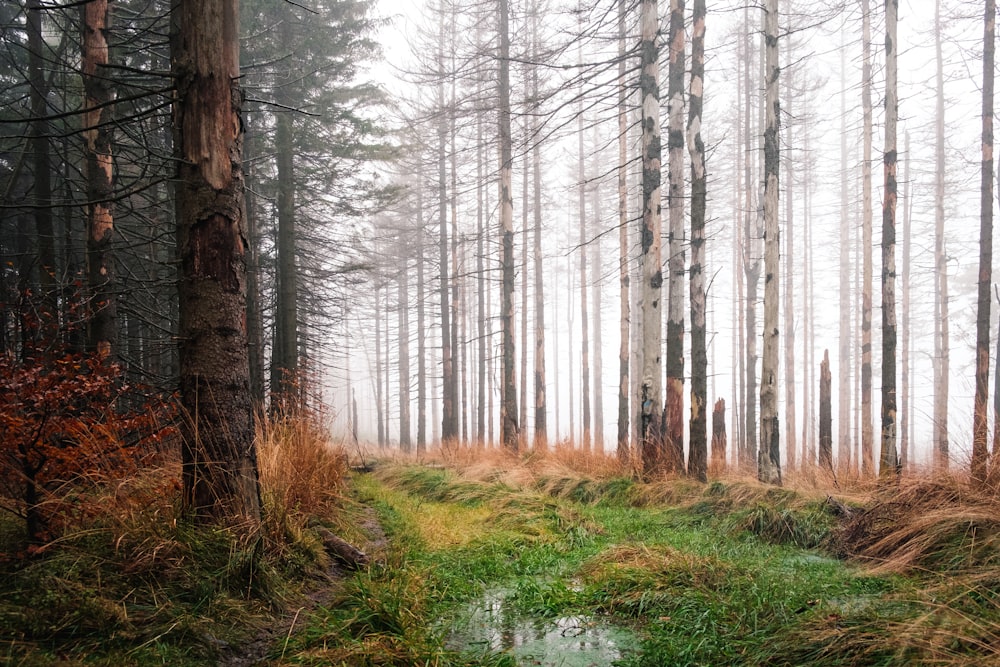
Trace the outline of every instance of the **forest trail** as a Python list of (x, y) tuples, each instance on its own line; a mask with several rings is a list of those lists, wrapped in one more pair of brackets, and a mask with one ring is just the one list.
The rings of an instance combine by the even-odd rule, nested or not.
[[(502, 470), (472, 475), (412, 464), (391, 464), (353, 480), (356, 500), (375, 511), (388, 537), (382, 561), (345, 579), (330, 604), (310, 610), (284, 648), (285, 659), (295, 655), (341, 664), (534, 665), (694, 665), (705, 664), (782, 665), (909, 664), (939, 638), (928, 628), (918, 579), (877, 572), (838, 558), (833, 551), (841, 505), (739, 480), (702, 486), (680, 481), (646, 486), (624, 478), (597, 480), (570, 473), (513, 478)], [(972, 641), (957, 653), (984, 656)]]

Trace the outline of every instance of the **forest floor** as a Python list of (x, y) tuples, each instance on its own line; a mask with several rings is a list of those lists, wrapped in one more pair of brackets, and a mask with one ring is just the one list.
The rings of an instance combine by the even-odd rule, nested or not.
[[(958, 479), (919, 479), (833, 498), (809, 485), (795, 491), (734, 477), (701, 485), (682, 479), (642, 484), (606, 465), (566, 464), (557, 458), (471, 457), (440, 462), (383, 461), (370, 473), (352, 474), (339, 491), (334, 516), (323, 519), (323, 526), (366, 551), (371, 564), (349, 572), (324, 553), (315, 518), (291, 520), (273, 511), (261, 539), (248, 543), (227, 532), (170, 521), (137, 521), (116, 526), (112, 540), (105, 528), (78, 532), (35, 556), (0, 559), (0, 664), (339, 665), (515, 666), (520, 665), (825, 665), (1000, 664), (1000, 500), (973, 491)], [(168, 513), (161, 487), (145, 490), (154, 517)]]

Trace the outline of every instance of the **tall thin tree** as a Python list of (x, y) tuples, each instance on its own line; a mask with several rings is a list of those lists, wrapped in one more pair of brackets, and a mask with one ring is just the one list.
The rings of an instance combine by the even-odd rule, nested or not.
[(518, 451), (518, 437), (514, 336), (514, 264), (511, 125), (510, 94), (510, 45), (508, 0), (499, 0), (499, 41), (498, 112), (500, 163), (498, 188), (499, 196), (502, 279), (501, 277), (502, 371), (500, 417), (501, 423), (501, 443), (507, 450)]

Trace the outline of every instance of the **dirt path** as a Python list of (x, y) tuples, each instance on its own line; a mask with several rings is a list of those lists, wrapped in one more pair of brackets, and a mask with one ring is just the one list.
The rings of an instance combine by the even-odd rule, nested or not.
[[(339, 584), (351, 573), (337, 558), (332, 558), (330, 567), (309, 584), (301, 598), (273, 620), (269, 627), (263, 628), (251, 639), (242, 645), (234, 646), (221, 642), (218, 667), (248, 667), (267, 664), (269, 655), (277, 642), (282, 642), (294, 632), (304, 617), (314, 610), (330, 603), (335, 598)], [(383, 554), (387, 543), (387, 537), (372, 507), (365, 507), (360, 526), (369, 537), (361, 551), (376, 559)]]

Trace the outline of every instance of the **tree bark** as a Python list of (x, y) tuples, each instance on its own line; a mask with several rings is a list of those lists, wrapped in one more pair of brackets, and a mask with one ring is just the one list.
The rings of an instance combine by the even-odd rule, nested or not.
[[(898, 0), (886, 0), (886, 86), (885, 109), (884, 192), (882, 237), (882, 355), (881, 442), (879, 476), (885, 478), (898, 473), (897, 429), (896, 360), (897, 330), (895, 296), (895, 250), (897, 179), (897, 126), (898, 110), (896, 29), (898, 8)], [(987, 287), (987, 305), (989, 300)]]
[(640, 237), (640, 267), (642, 282), (640, 289), (639, 317), (641, 321), (641, 376), (639, 384), (639, 403), (635, 408), (644, 469), (647, 475), (661, 469), (663, 450), (662, 434), (659, 426), (662, 412), (661, 305), (661, 291), (663, 280), (661, 264), (661, 211), (660, 198), (661, 176), (661, 151), (659, 109), (659, 46), (657, 39), (659, 20), (656, 0), (642, 0), (640, 19), (640, 67), (642, 178), (642, 217)]
[[(539, 110), (540, 102), (538, 67), (534, 65), (531, 70), (532, 100), (535, 110), (532, 122), (532, 159), (534, 228), (533, 233), (534, 307), (534, 437), (533, 447), (537, 451), (545, 451), (548, 445), (545, 343), (545, 300), (542, 246), (542, 196)], [(539, 58), (539, 42), (538, 9), (536, 5), (532, 15), (532, 32), (533, 58), (537, 62)]]
[(237, 0), (206, 3), (195, 0), (174, 0), (171, 69), (175, 83), (174, 134), (177, 170), (177, 226), (181, 278), (179, 283), (180, 399), (185, 418), (182, 422), (183, 497), (186, 506), (199, 516), (240, 520), (256, 525), (260, 519), (260, 501), (250, 393), (246, 322), (246, 236), (243, 194), (241, 103)]
[(861, 93), (863, 118), (862, 195), (862, 246), (863, 262), (861, 324), (861, 435), (861, 475), (867, 477), (874, 476), (872, 412), (872, 343), (871, 332), (872, 310), (872, 202), (871, 179), (872, 141), (872, 104), (871, 93), (872, 83), (871, 60), (871, 17), (870, 0), (861, 0), (862, 12), (862, 89)]
[(630, 461), (629, 432), (630, 425), (629, 402), (630, 310), (630, 277), (628, 257), (627, 140), (628, 126), (626, 92), (626, 20), (628, 9), (628, 0), (619, 0), (618, 13), (618, 154), (617, 176), (618, 196), (619, 250), (619, 361), (618, 384), (617, 452), (619, 460), (624, 463)]
[[(441, 439), (444, 444), (449, 444), (457, 438), (456, 400), (453, 361), (449, 265), (447, 168), (448, 134), (447, 116), (445, 111), (444, 79), (438, 83), (438, 108), (441, 115), (438, 122), (439, 229), (440, 295), (442, 370), (442, 394)], [(444, 68), (445, 32), (444, 20), (445, 4), (443, 0), (439, 3), (440, 11), (438, 64), (443, 77)]]
[(685, 259), (683, 246), (684, 236), (684, 119), (685, 32), (684, 27), (684, 0), (671, 0), (669, 45), (668, 94), (668, 203), (669, 217), (668, 240), (668, 309), (666, 329), (666, 393), (664, 443), (665, 453), (664, 468), (672, 472), (684, 472), (683, 386), (684, 374), (684, 298)]
[(832, 422), (831, 388), (832, 380), (830, 368), (829, 351), (825, 350), (821, 364), (819, 394), (819, 444), (818, 461), (820, 467), (832, 471), (833, 467)]
[(764, 211), (765, 275), (762, 368), (760, 390), (761, 417), (760, 422), (761, 443), (759, 455), (758, 476), (762, 482), (781, 485), (780, 444), (777, 410), (777, 374), (778, 368), (779, 232), (778, 227), (779, 149), (778, 134), (780, 122), (780, 110), (778, 96), (778, 0), (767, 0), (765, 4), (765, 19), (764, 23), (766, 84), (764, 143)]
[[(399, 382), (399, 445), (403, 452), (409, 452), (412, 444), (411, 439), (410, 391), (411, 375), (410, 371), (409, 324), (409, 269), (407, 259), (402, 257), (398, 281), (398, 310)], [(401, 254), (406, 252), (406, 248), (401, 248)]]
[(899, 418), (900, 466), (904, 472), (910, 463), (910, 441), (909, 437), (911, 400), (910, 395), (910, 287), (911, 245), (911, 218), (910, 214), (912, 201), (910, 195), (910, 149), (909, 132), (906, 132), (904, 141), (903, 250), (901, 285), (901, 321), (900, 344), (901, 352)]
[(717, 399), (713, 410), (712, 427), (712, 434), (711, 457), (712, 463), (711, 468), (714, 473), (722, 473), (726, 468), (726, 458), (727, 440), (725, 416), (725, 400), (721, 398)]
[(694, 0), (693, 9), (691, 69), (687, 138), (691, 164), (691, 255), (690, 278), (691, 350), (692, 357), (690, 406), (688, 475), (703, 482), (707, 481), (708, 463), (707, 424), (707, 382), (708, 364), (706, 342), (706, 297), (704, 280), (706, 203), (707, 195), (707, 170), (705, 160), (705, 149), (701, 134), (704, 76), (704, 54), (706, 7), (705, 0)]
[[(797, 442), (796, 437), (795, 328), (794, 293), (793, 287), (795, 283), (794, 264), (795, 255), (794, 234), (794, 199), (793, 195), (794, 183), (793, 177), (794, 167), (791, 157), (785, 159), (785, 221), (784, 234), (785, 248), (783, 318), (784, 342), (785, 410), (786, 470), (795, 470)], [(791, 110), (791, 75), (785, 77), (786, 104), (785, 111), (789, 118), (794, 117)], [(788, 127), (785, 134), (786, 146), (793, 146), (792, 127)]]
[(851, 463), (851, 337), (852, 307), (850, 289), (851, 268), (850, 259), (850, 228), (853, 223), (849, 211), (848, 146), (847, 113), (846, 48), (842, 48), (841, 55), (842, 74), (841, 79), (841, 157), (840, 164), (841, 200), (839, 242), (839, 307), (838, 398), (838, 446), (837, 451), (838, 469), (845, 474), (849, 471)]
[(89, 348), (103, 358), (110, 358), (116, 353), (117, 333), (117, 299), (115, 293), (115, 272), (113, 242), (115, 230), (112, 206), (113, 176), (111, 117), (113, 113), (110, 81), (104, 69), (110, 62), (107, 35), (110, 30), (108, 0), (95, 0), (81, 7), (83, 30), (81, 67), (84, 92), (84, 134), (85, 173), (87, 181), (87, 238), (90, 298)]
[(982, 118), (981, 214), (980, 227), (980, 249), (976, 331), (975, 398), (973, 421), (973, 443), (971, 463), (971, 472), (973, 480), (978, 483), (985, 483), (987, 474), (988, 440), (987, 410), (988, 402), (989, 361), (990, 294), (992, 270), (993, 142), (994, 59), (996, 6), (994, 0), (986, 0), (984, 16), (984, 63)]
[(935, 257), (934, 286), (935, 297), (934, 354), (934, 405), (933, 436), (934, 440), (933, 463), (938, 470), (946, 470), (949, 465), (949, 431), (948, 416), (950, 365), (949, 344), (949, 308), (947, 251), (945, 233), (945, 210), (944, 206), (946, 161), (945, 152), (945, 107), (940, 2), (935, 3), (936, 93), (935, 136)]
[(501, 281), (502, 371), (500, 418), (501, 424), (501, 443), (507, 450), (516, 452), (518, 448), (517, 400), (516, 393), (514, 333), (514, 266), (511, 121), (509, 71), (510, 61), (509, 9), (507, 0), (499, 0), (499, 36), (500, 44), (499, 59), (498, 94), (499, 110), (498, 115), (500, 156), (498, 192), (499, 197), (502, 277)]

